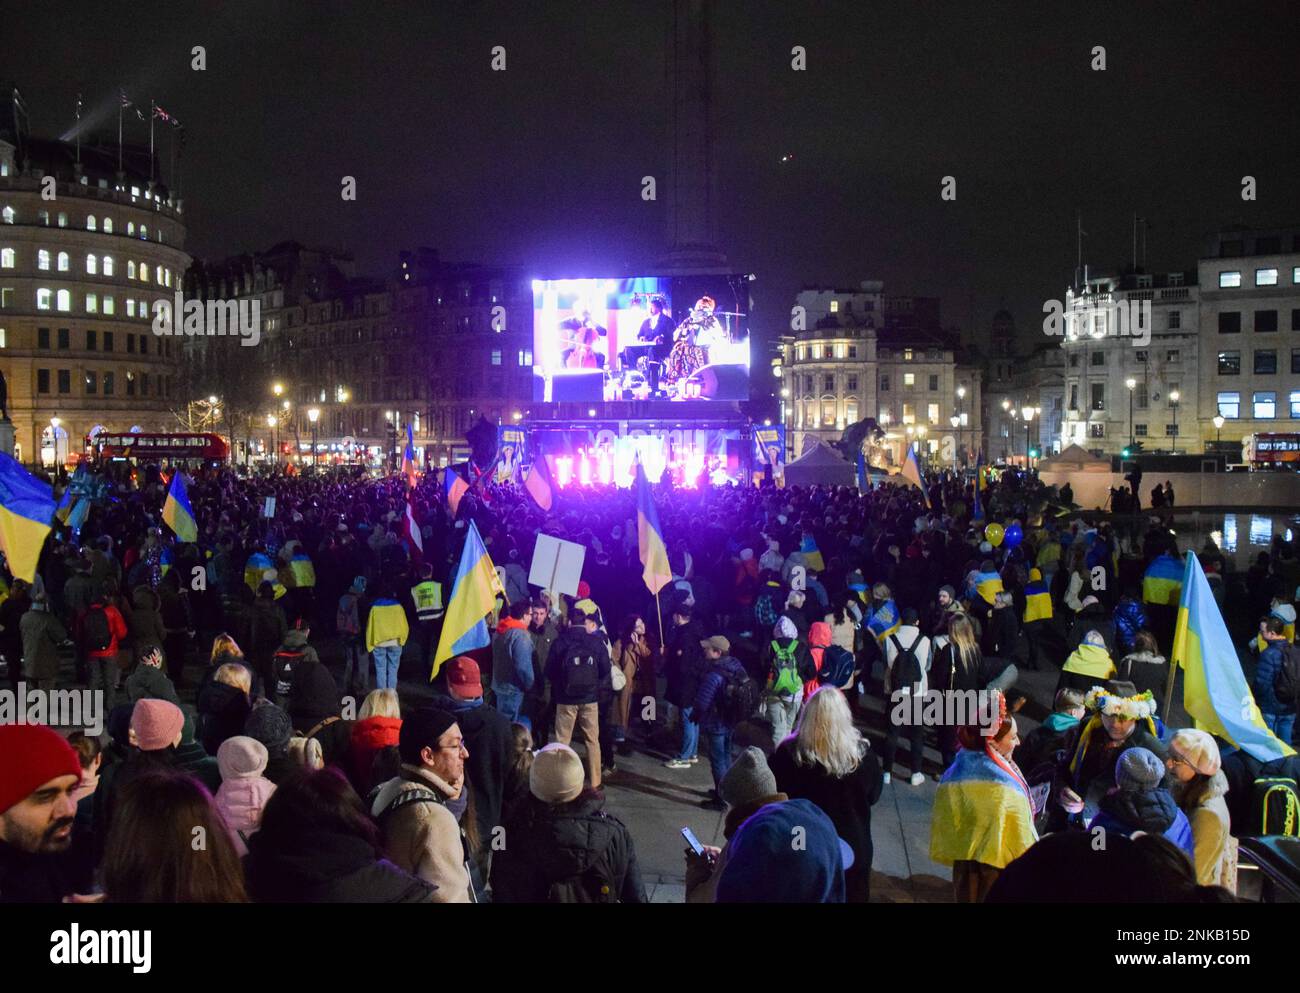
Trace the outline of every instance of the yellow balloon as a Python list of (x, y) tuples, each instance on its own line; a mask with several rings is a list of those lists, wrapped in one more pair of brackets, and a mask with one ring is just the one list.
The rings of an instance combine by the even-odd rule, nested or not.
[(995, 522), (987, 525), (984, 533), (985, 537), (993, 547), (999, 547), (1003, 541), (1005, 532), (1003, 525)]

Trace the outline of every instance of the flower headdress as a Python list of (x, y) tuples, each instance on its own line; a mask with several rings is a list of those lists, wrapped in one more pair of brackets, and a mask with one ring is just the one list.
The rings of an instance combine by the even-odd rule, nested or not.
[(1091, 711), (1106, 715), (1120, 717), (1132, 720), (1151, 718), (1155, 716), (1157, 708), (1153, 694), (1150, 690), (1135, 696), (1120, 696), (1099, 686), (1094, 686), (1085, 696), (1085, 706)]

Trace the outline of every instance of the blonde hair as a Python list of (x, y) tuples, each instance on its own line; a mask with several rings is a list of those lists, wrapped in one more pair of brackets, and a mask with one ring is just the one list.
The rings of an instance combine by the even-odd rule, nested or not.
[(955, 614), (949, 619), (948, 632), (950, 641), (958, 655), (964, 669), (976, 664), (980, 657), (979, 648), (974, 635), (974, 629), (970, 619), (964, 614)]
[(889, 599), (891, 596), (891, 591), (888, 585), (882, 582), (878, 582), (873, 585), (871, 592), (873, 598), (880, 599)]
[(365, 719), (371, 717), (401, 718), (399, 698), (395, 689), (387, 688), (372, 690), (364, 699), (358, 712), (358, 719)]
[(292, 762), (297, 766), (312, 771), (324, 769), (323, 749), (319, 741), (314, 738), (305, 738), (301, 736), (295, 736), (288, 741), (287, 753)]
[(807, 700), (800, 711), (796, 726), (789, 739), (793, 741), (793, 757), (798, 766), (820, 765), (833, 778), (842, 778), (856, 771), (867, 748), (867, 743), (855, 726), (848, 703), (841, 691), (831, 686), (822, 686)]
[(217, 668), (213, 678), (215, 682), (220, 683), (241, 689), (247, 697), (252, 694), (251, 674), (245, 665), (237, 663), (225, 663)]
[(214, 638), (210, 655), (210, 663), (215, 661), (222, 655), (230, 655), (243, 658), (245, 653), (240, 648), (232, 636), (226, 633), (221, 633)]

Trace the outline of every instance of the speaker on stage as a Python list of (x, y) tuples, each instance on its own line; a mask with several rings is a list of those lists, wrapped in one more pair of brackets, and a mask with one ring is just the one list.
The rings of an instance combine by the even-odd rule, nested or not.
[(749, 399), (749, 371), (746, 366), (735, 364), (704, 365), (690, 378), (700, 384), (700, 396), (704, 399), (726, 401), (741, 401)]
[(603, 401), (604, 373), (598, 369), (565, 369), (552, 372), (552, 402), (578, 401), (582, 402)]

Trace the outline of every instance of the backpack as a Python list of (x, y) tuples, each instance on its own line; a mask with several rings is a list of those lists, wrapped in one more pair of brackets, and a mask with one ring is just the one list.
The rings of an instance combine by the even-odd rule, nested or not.
[(715, 710), (723, 724), (731, 728), (752, 716), (757, 710), (761, 695), (757, 684), (745, 671), (740, 673), (724, 672), (720, 698), (715, 701)]
[(1294, 707), (1300, 699), (1300, 650), (1293, 645), (1283, 643), (1279, 646), (1281, 650), (1281, 661), (1274, 682), (1273, 691), (1279, 703)]
[(838, 645), (831, 645), (824, 649), (823, 654), (822, 666), (818, 677), (820, 684), (838, 687), (843, 687), (851, 677), (855, 668), (855, 659), (852, 653)]
[(1254, 834), (1300, 837), (1300, 790), (1295, 779), (1283, 776), (1273, 777), (1262, 776), (1255, 779), (1253, 784), (1252, 801), (1253, 810), (1258, 813), (1258, 820), (1254, 825)]
[(756, 623), (761, 627), (770, 629), (775, 625), (778, 616), (773, 602), (774, 594), (767, 592), (759, 595), (756, 599), (754, 605), (754, 614)]
[(86, 650), (93, 652), (106, 650), (110, 648), (112, 643), (112, 634), (104, 605), (92, 605), (85, 616), (83, 623), (83, 638)]
[(924, 678), (924, 673), (914, 651), (922, 636), (918, 633), (912, 644), (905, 649), (897, 638), (897, 634), (891, 634), (890, 638), (897, 651), (892, 667), (891, 684), (896, 691), (906, 687), (911, 692)]
[(598, 689), (598, 667), (594, 655), (579, 648), (569, 653), (563, 661), (561, 681), (563, 688), (563, 695), (569, 698), (594, 699)]
[(304, 652), (295, 652), (282, 649), (275, 651), (272, 661), (272, 671), (274, 695), (281, 700), (287, 699), (293, 687), (294, 673), (294, 666), (304, 658)]
[(797, 654), (798, 642), (792, 641), (784, 647), (774, 639), (771, 644), (773, 650), (775, 671), (772, 688), (772, 692), (779, 696), (799, 696), (802, 692), (803, 680), (799, 673)]

